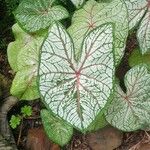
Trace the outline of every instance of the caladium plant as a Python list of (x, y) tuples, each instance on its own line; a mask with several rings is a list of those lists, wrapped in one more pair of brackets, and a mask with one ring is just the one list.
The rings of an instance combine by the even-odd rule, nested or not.
[[(140, 27), (137, 34), (143, 54), (149, 50), (149, 24), (148, 20), (150, 3), (149, 0), (98, 0), (98, 2), (94, 0), (72, 0), (68, 3), (73, 3), (77, 9), (74, 13), (70, 27), (67, 29), (57, 21), (70, 16), (64, 7), (58, 5), (59, 1), (55, 0), (22, 0), (18, 8), (14, 13), (18, 24), (13, 25), (13, 32), (15, 36), (15, 41), (9, 44), (8, 49), (8, 59), (11, 67), (16, 74), (11, 87), (11, 94), (16, 96), (20, 99), (31, 100), (41, 97), (47, 109), (41, 110), (41, 116), (44, 128), (48, 136), (55, 142), (63, 146), (69, 141), (73, 133), (73, 127), (83, 132), (87, 132), (100, 129), (108, 123), (124, 131), (130, 131), (149, 128), (150, 119), (150, 101), (149, 96), (150, 90), (149, 55), (144, 55), (138, 54), (138, 59), (132, 58), (130, 62), (132, 69), (128, 71), (125, 77), (125, 84), (126, 90), (122, 90), (119, 84), (115, 79), (115, 70), (120, 61), (123, 56), (129, 29), (133, 29), (138, 24), (141, 19), (143, 19), (140, 23)], [(66, 0), (61, 0), (65, 6), (68, 4)]]
[(137, 25), (139, 24), (139, 27), (137, 31), (137, 36), (140, 47), (141, 53), (144, 54), (147, 52), (150, 52), (150, 0), (125, 0), (128, 9), (129, 15), (129, 28), (131, 29)]
[(72, 23), (68, 30), (68, 31), (72, 37), (75, 45), (75, 48), (77, 56), (81, 53), (82, 42), (85, 37), (90, 31), (104, 23), (111, 22), (113, 22), (115, 25), (114, 35), (115, 37), (115, 41), (114, 43), (115, 47), (114, 52), (115, 50), (115, 57), (116, 65), (119, 63), (124, 53), (124, 51), (127, 35), (128, 37), (128, 18), (127, 11), (125, 3), (121, 0), (113, 0), (109, 3), (99, 3), (94, 0), (89, 0), (83, 7), (82, 9), (77, 10), (74, 14), (72, 18)]
[(29, 34), (24, 31), (20, 28), (18, 24), (15, 24), (12, 28), (14, 35), (16, 40), (8, 45), (7, 53), (8, 55), (8, 60), (11, 67), (16, 74), (11, 87), (11, 94), (19, 98), (20, 99), (31, 100), (39, 98), (39, 93), (38, 91), (36, 79), (37, 79), (38, 64), (40, 48), (44, 39), (45, 32), (38, 34)]
[(22, 28), (30, 32), (34, 32), (39, 30), (42, 29), (48, 28), (53, 21), (56, 20), (61, 20), (67, 18), (69, 15), (66, 9), (60, 5), (55, 5), (55, 0), (22, 0), (19, 6), (15, 12), (14, 12), (16, 20), (21, 24)]
[(150, 74), (146, 66), (142, 65), (141, 65), (134, 67), (126, 73), (125, 80), (126, 92), (125, 92), (120, 88), (119, 84), (116, 84), (113, 101), (112, 101), (107, 110), (105, 114), (106, 116), (107, 121), (112, 125), (123, 131), (131, 131), (141, 129), (145, 129), (150, 127), (149, 125), (150, 121)]
[(43, 44), (41, 52), (40, 60), (39, 73), (39, 88), (42, 98), (48, 109), (52, 110), (52, 112), (62, 118), (68, 122), (73, 126), (81, 131), (85, 131), (88, 126), (92, 123), (99, 112), (103, 110), (112, 92), (113, 86), (113, 81), (115, 69), (114, 69), (113, 46), (113, 28), (112, 24), (105, 24), (97, 28), (91, 32), (84, 38), (83, 43), (81, 56), (78, 62), (75, 61), (74, 44), (71, 38), (63, 26), (58, 23), (54, 23), (49, 30), (48, 36)]

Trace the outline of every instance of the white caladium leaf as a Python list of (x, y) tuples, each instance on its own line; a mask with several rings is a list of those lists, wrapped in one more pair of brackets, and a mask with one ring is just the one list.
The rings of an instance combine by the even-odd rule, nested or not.
[[(125, 0), (128, 9), (129, 17), (129, 29), (132, 29), (134, 27), (140, 22), (138, 31), (137, 32), (137, 37), (140, 47), (142, 55), (150, 51), (150, 0)], [(142, 18), (142, 22), (141, 20)]]
[(142, 54), (145, 54), (146, 52), (150, 52), (150, 7), (147, 13), (146, 13), (140, 24), (140, 26), (137, 32), (137, 36), (141, 50)]
[(17, 20), (21, 25), (24, 29), (30, 32), (34, 32), (41, 29), (44, 29), (50, 26), (51, 23), (55, 20), (61, 20), (67, 18), (69, 15), (67, 11), (64, 7), (57, 5), (55, 6), (54, 4), (55, 0), (23, 0), (20, 4), (16, 11), (14, 13)]
[(84, 0), (71, 0), (74, 5), (78, 8), (86, 1)]
[(64, 28), (60, 24), (55, 23), (51, 27), (47, 38), (43, 44), (41, 52), (39, 70), (39, 89), (42, 97), (47, 106), (47, 108), (51, 109), (53, 113), (59, 116), (68, 122), (81, 131), (85, 131), (86, 129), (95, 118), (99, 112), (103, 110), (104, 107), (107, 102), (112, 91), (113, 85), (114, 70), (113, 47), (113, 35), (112, 31), (113, 29), (112, 24), (105, 24), (101, 26), (94, 30), (86, 36), (83, 42), (81, 58), (78, 62), (75, 62), (74, 57), (74, 48), (72, 40)]
[(125, 76), (125, 79), (126, 93), (123, 92), (121, 88), (117, 84), (114, 93), (114, 97), (105, 114), (106, 115), (106, 119), (110, 124), (119, 129), (125, 131), (131, 131), (139, 129), (143, 129), (145, 125), (149, 125), (150, 123), (150, 74), (147, 69), (145, 65), (141, 65), (134, 67), (130, 70), (129, 70)]
[(8, 54), (8, 60), (11, 67), (16, 74), (11, 87), (11, 94), (19, 98), (19, 99), (32, 100), (38, 98), (39, 98), (39, 94), (37, 85), (36, 81), (37, 77), (38, 67), (39, 54), (40, 48), (44, 39), (44, 37), (45, 33), (39, 34), (28, 34), (21, 29), (18, 25), (19, 24), (15, 24), (12, 28), (15, 37), (15, 41), (10, 43), (8, 46), (7, 52)]
[(77, 55), (78, 53), (77, 57), (79, 57), (81, 50), (82, 41), (84, 38), (90, 31), (104, 23), (111, 22), (113, 22), (115, 25), (115, 34), (114, 32), (115, 41), (114, 46), (115, 44), (115, 51), (116, 65), (120, 61), (124, 53), (124, 51), (126, 39), (128, 35), (128, 18), (126, 6), (122, 0), (114, 0), (108, 3), (99, 3), (94, 0), (89, 0), (84, 6), (83, 8), (75, 12), (72, 19), (72, 24), (69, 28), (68, 31), (72, 37), (75, 45), (75, 50)]
[(147, 0), (125, 0), (125, 4), (126, 3), (129, 15), (129, 29), (131, 29), (137, 25), (145, 13), (147, 9), (147, 2), (148, 4)]
[(57, 117), (53, 116), (51, 112), (45, 109), (44, 109), (42, 110), (41, 111), (41, 116), (43, 125), (46, 132), (49, 138), (54, 142), (62, 146), (63, 146), (68, 143), (71, 138), (73, 134), (73, 127), (71, 126), (61, 119)]

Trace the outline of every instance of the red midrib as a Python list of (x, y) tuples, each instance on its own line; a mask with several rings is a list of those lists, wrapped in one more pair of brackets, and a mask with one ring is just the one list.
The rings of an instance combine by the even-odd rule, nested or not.
[(80, 81), (80, 75), (81, 75), (80, 71), (76, 71), (75, 74), (77, 79), (76, 83), (77, 85), (77, 89), (79, 89)]
[(148, 0), (148, 4), (147, 4), (150, 9), (150, 0)]

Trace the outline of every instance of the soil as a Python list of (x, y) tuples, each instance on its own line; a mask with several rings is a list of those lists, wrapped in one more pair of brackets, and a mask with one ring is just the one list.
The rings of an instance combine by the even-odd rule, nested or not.
[[(33, 110), (33, 114), (32, 117), (28, 118), (23, 121), (22, 131), (21, 140), (20, 138), (18, 147), (20, 150), (24, 150), (26, 145), (27, 135), (27, 131), (32, 128), (36, 128), (41, 126), (42, 125), (39, 113), (40, 109), (44, 107), (42, 103), (38, 100), (37, 101), (31, 102), (21, 102), (16, 105), (10, 112), (8, 116), (8, 120), (10, 118), (11, 114), (16, 114), (21, 111), (20, 110), (21, 106), (25, 105), (26, 104), (31, 105)], [(0, 38), (6, 39), (5, 40), (4, 46), (0, 46), (0, 74), (2, 75), (9, 80), (12, 81), (13, 77), (13, 74), (10, 67), (8, 62), (6, 49), (9, 42), (13, 41), (13, 37), (11, 33), (10, 27), (12, 26), (13, 22), (13, 20), (8, 22), (8, 27), (0, 33)], [(138, 46), (136, 38), (134, 31), (128, 40), (126, 48), (125, 54), (116, 72), (116, 76), (120, 79), (120, 83), (123, 89), (125, 90), (123, 79), (125, 74), (130, 68), (128, 64), (128, 59), (133, 49), (137, 47)], [(145, 135), (145, 131), (136, 131), (138, 132), (123, 133), (123, 140), (121, 146), (115, 149), (116, 150), (128, 150), (144, 139)], [(91, 150), (93, 149), (89, 146), (85, 135), (82, 134), (77, 131), (74, 131), (74, 135), (71, 140), (70, 143), (63, 148), (65, 150)], [(13, 130), (16, 142), (18, 141), (18, 136), (20, 129), (21, 125), (15, 130)], [(7, 15), (2, 10), (0, 11), (2, 15), (3, 16)], [(2, 98), (6, 97), (6, 92), (2, 97)], [(1, 8), (5, 9), (6, 8), (2, 6), (1, 4)], [(4, 19), (5, 18), (0, 18), (0, 19)]]

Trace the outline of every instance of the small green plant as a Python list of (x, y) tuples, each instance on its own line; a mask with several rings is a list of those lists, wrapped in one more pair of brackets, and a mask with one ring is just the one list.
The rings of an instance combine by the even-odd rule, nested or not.
[(15, 127), (16, 129), (18, 125), (20, 125), (21, 120), (20, 116), (16, 115), (18, 116), (12, 115), (10, 120), (10, 124), (11, 128), (15, 129)]
[[(123, 131), (132, 131), (140, 129), (144, 130), (149, 129), (150, 119), (150, 83), (149, 60), (144, 61), (143, 54), (149, 51), (149, 30), (149, 23), (146, 16), (149, 15), (149, 1), (144, 0), (135, 0), (132, 2), (128, 0), (99, 0), (98, 2), (94, 0), (82, 1), (70, 0), (77, 8), (72, 16), (67, 12), (68, 3), (65, 3), (66, 8), (59, 5), (59, 1), (53, 0), (45, 0), (39, 1), (27, 0), (23, 0), (15, 12), (15, 17), (18, 23), (13, 26), (13, 32), (16, 40), (8, 45), (8, 58), (10, 65), (16, 74), (11, 87), (11, 94), (16, 96), (21, 100), (32, 100), (40, 97), (42, 101), (45, 105), (47, 109), (41, 110), (41, 116), (44, 128), (50, 139), (62, 146), (66, 144), (71, 138), (74, 128), (84, 133), (97, 130), (103, 127), (108, 123)], [(139, 63), (132, 63), (131, 68), (126, 74), (124, 79), (125, 89), (121, 88), (119, 82), (115, 75), (115, 72), (124, 54), (127, 38), (132, 29), (138, 24), (142, 17), (144, 18), (140, 23), (140, 27), (137, 34), (139, 41), (140, 49), (143, 52), (139, 58)], [(20, 123), (19, 116), (12, 116), (12, 126), (15, 127)], [(21, 112), (29, 115), (30, 111), (25, 107)], [(130, 61), (134, 62), (137, 55)], [(67, 20), (59, 21), (70, 16)], [(145, 40), (141, 40), (143, 36)]]
[(25, 105), (25, 106), (21, 108), (21, 112), (23, 117), (28, 117), (32, 115), (32, 107), (30, 106)]
[(32, 107), (30, 106), (24, 105), (26, 106), (21, 107), (21, 111), (20, 114), (16, 115), (12, 115), (10, 120), (9, 123), (10, 121), (10, 125), (14, 130), (19, 124), (20, 126), (20, 124), (23, 120), (24, 118), (29, 117), (32, 115)]

